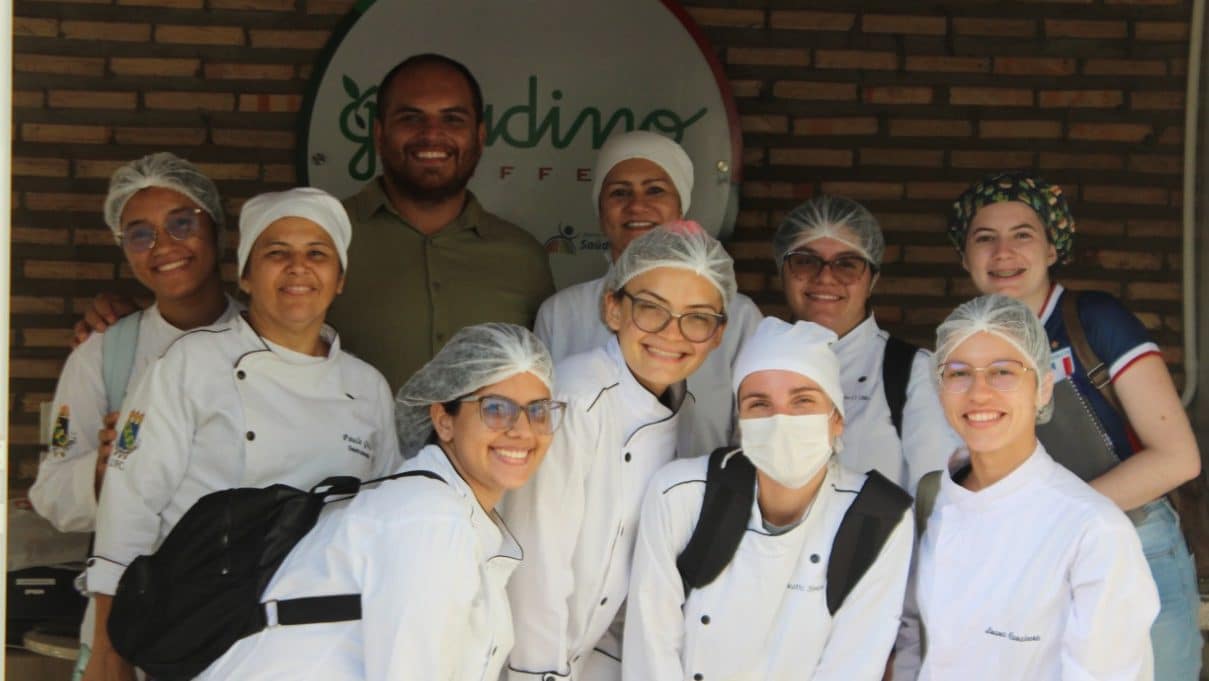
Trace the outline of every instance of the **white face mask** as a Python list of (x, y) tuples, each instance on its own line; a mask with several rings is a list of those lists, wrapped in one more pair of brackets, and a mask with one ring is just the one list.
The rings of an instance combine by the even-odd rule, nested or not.
[(831, 414), (790, 415), (777, 414), (769, 417), (740, 419), (740, 440), (743, 453), (754, 466), (780, 484), (790, 488), (801, 488), (825, 465), (833, 450), (830, 431)]

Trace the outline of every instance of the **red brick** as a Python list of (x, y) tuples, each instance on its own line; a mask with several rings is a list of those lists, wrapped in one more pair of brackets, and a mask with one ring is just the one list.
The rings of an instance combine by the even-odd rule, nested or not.
[(329, 31), (315, 30), (267, 30), (249, 29), (251, 47), (258, 48), (299, 49), (316, 50), (322, 48), (327, 42), (330, 36)]
[(798, 135), (873, 135), (877, 133), (879, 128), (877, 119), (873, 117), (848, 117), (844, 118), (798, 118), (793, 120), (793, 134)]
[(57, 37), (59, 32), (59, 23), (57, 19), (24, 17), (17, 16), (12, 18), (12, 32), (15, 37)]
[(970, 122), (965, 120), (943, 119), (896, 119), (890, 121), (889, 132), (892, 137), (965, 137), (972, 135), (972, 126)]
[(994, 73), (1006, 75), (1029, 75), (1052, 76), (1073, 75), (1076, 70), (1076, 60), (1069, 58), (1041, 57), (995, 57), (994, 62)]
[(1057, 38), (1114, 39), (1127, 37), (1127, 25), (1125, 21), (1105, 20), (1076, 20), (1044, 19), (1045, 36), (1050, 39)]
[(259, 180), (260, 172), (259, 164), (252, 162), (245, 163), (198, 163), (197, 165), (207, 177), (217, 181), (236, 180)]
[(1040, 156), (1040, 167), (1044, 169), (1062, 169), (1067, 170), (1071, 169), (1086, 170), (1120, 170), (1125, 166), (1122, 156), (1104, 153), (1098, 154), (1082, 154), (1051, 152), (1042, 152)]
[[(1111, 220), (1088, 218), (1082, 218), (1078, 220), (1077, 229), (1080, 234), (1102, 236), (1120, 236), (1124, 234), (1124, 222), (1120, 220)], [(1074, 189), (1068, 186), (1067, 189)]]
[(263, 169), (264, 181), (268, 182), (279, 183), (292, 184), (296, 182), (296, 173), (293, 164), (264, 164)]
[(835, 82), (779, 81), (773, 85), (773, 95), (778, 98), (812, 100), (835, 101), (855, 100), (857, 87), (854, 83)]
[(864, 199), (901, 199), (905, 190), (901, 183), (885, 182), (856, 182), (842, 181), (840, 182), (823, 182), (820, 189), (823, 193), (847, 197), (859, 200)]
[(11, 314), (27, 314), (34, 315), (63, 314), (65, 306), (62, 298), (56, 298), (14, 295), (9, 298)]
[(770, 160), (773, 165), (794, 165), (840, 167), (851, 167), (853, 163), (853, 154), (851, 150), (843, 149), (809, 148), (785, 148), (781, 149), (772, 149), (770, 153)]
[(117, 5), (128, 6), (147, 6), (178, 9), (202, 9), (204, 5), (202, 0), (117, 0)]
[(939, 72), (984, 73), (990, 70), (991, 62), (990, 58), (982, 57), (915, 56), (907, 56), (905, 65), (906, 71)]
[(730, 85), (733, 96), (740, 99), (747, 98), (754, 98), (760, 96), (763, 86), (763, 82), (756, 80), (730, 80)]
[[(32, 379), (54, 379), (58, 377), (62, 366), (62, 360), (49, 359), (13, 358), (9, 362), (9, 374), (11, 378)], [(11, 433), (15, 429), (10, 427), (11, 444), (38, 444), (38, 435), (36, 425), (31, 433), (28, 426), (22, 436), (24, 442), (18, 443), (16, 436)]]
[[(908, 263), (921, 264), (949, 264), (954, 262), (957, 258), (955, 251), (951, 246), (910, 246), (906, 247), (903, 260)], [(952, 311), (951, 308), (945, 315)]]
[(121, 76), (182, 77), (191, 77), (196, 75), (201, 61), (195, 58), (141, 58), (111, 57), (109, 61), (109, 69), (113, 74)]
[(1166, 205), (1169, 199), (1166, 188), (1130, 185), (1126, 186), (1083, 186), (1083, 201), (1088, 202), (1137, 205)]
[[(114, 274), (114, 264), (106, 262), (85, 262), (29, 260), (24, 262), (23, 275), (28, 278), (43, 279), (105, 280), (112, 279)], [(99, 203), (94, 209), (99, 208)]]
[(56, 177), (67, 177), (69, 170), (69, 163), (66, 159), (52, 158), (35, 158), (14, 156), (11, 160), (11, 168), (13, 176)]
[(795, 198), (796, 195), (793, 184), (788, 182), (744, 182), (742, 186), (742, 196), (749, 198), (784, 198), (788, 199)]
[(1130, 94), (1131, 108), (1138, 110), (1183, 110), (1185, 105), (1185, 93), (1181, 91), (1135, 91)]
[(1183, 42), (1188, 40), (1188, 24), (1184, 22), (1156, 21), (1137, 21), (1135, 25), (1135, 39), (1141, 40)]
[(758, 134), (785, 134), (788, 130), (788, 119), (785, 115), (763, 114), (761, 115), (743, 115), (740, 120), (743, 132)]
[(953, 18), (954, 31), (958, 34), (963, 35), (985, 37), (1031, 37), (1037, 35), (1037, 24), (1035, 20), (1027, 19), (971, 18)]
[(1126, 221), (1126, 234), (1131, 237), (1145, 237), (1152, 238), (1177, 237), (1182, 234), (1182, 226), (1180, 222), (1169, 220), (1136, 219)]
[(945, 296), (945, 283), (943, 279), (935, 278), (883, 276), (879, 280), (878, 288), (883, 292), (892, 292), (897, 295)]
[(916, 86), (864, 86), (862, 93), (862, 100), (867, 103), (876, 104), (930, 104), (933, 100), (934, 95), (932, 87)]
[(1159, 60), (1123, 59), (1089, 59), (1084, 64), (1083, 73), (1087, 75), (1155, 76), (1164, 76), (1167, 72), (1166, 62)]
[(1181, 284), (1172, 282), (1133, 282), (1126, 284), (1126, 297), (1131, 300), (1161, 300), (1176, 301), (1182, 299), (1183, 294)]
[(732, 47), (727, 50), (727, 64), (734, 64), (784, 66), (808, 66), (810, 62), (810, 56), (808, 50), (795, 48)]
[(232, 63), (226, 62), (224, 63), (208, 63), (204, 65), (204, 75), (206, 80), (289, 80), (295, 76), (295, 66), (291, 64), (274, 64)]
[(1099, 250), (1095, 254), (1096, 262), (1102, 267), (1113, 270), (1159, 270), (1162, 266), (1163, 258), (1161, 254), (1142, 251)]
[(126, 163), (126, 160), (106, 160), (76, 159), (73, 176), (77, 178), (109, 178), (116, 169)]
[(31, 210), (78, 212), (93, 213), (97, 212), (103, 204), (104, 196), (100, 195), (49, 192), (26, 192), (25, 197), (25, 206)]
[(82, 125), (69, 125), (34, 123), (26, 123), (21, 125), (21, 139), (28, 142), (69, 143), (78, 143), (101, 144), (108, 142), (110, 129), (104, 126)]
[(228, 93), (208, 92), (193, 92), (161, 91), (159, 92), (147, 92), (143, 94), (145, 106), (150, 109), (230, 111), (234, 108), (234, 95)]
[(892, 52), (886, 52), (855, 50), (835, 50), (817, 49), (815, 53), (815, 68), (831, 69), (895, 70), (898, 66), (898, 59), (896, 54)]
[(985, 138), (998, 139), (1057, 138), (1062, 136), (1062, 124), (1058, 121), (1034, 120), (984, 120), (979, 122), (979, 136)]
[(44, 105), (44, 93), (39, 90), (34, 91), (24, 90), (14, 90), (12, 94), (12, 105), (14, 109), (23, 108), (42, 108)]
[(895, 149), (886, 148), (861, 148), (859, 152), (859, 165), (886, 166), (924, 167), (933, 167), (940, 168), (943, 164), (943, 152), (938, 150)]
[(862, 18), (862, 32), (869, 33), (912, 34), (925, 35), (945, 35), (947, 31), (947, 19), (942, 16), (928, 16), (885, 14), (865, 14)]
[(48, 95), (48, 107), (55, 108), (90, 109), (133, 110), (137, 105), (137, 92), (127, 92), (74, 90), (49, 90)]
[(64, 20), (60, 23), (63, 37), (70, 39), (128, 42), (146, 42), (150, 40), (151, 34), (151, 25), (144, 23), (112, 22), (80, 21)]
[(212, 135), (214, 144), (220, 146), (255, 148), (290, 149), (294, 147), (294, 133), (287, 131), (267, 130), (231, 129), (214, 129)]
[(305, 0), (306, 10), (307, 14), (332, 15), (346, 15), (354, 6), (357, 0)]
[(1138, 172), (1177, 175), (1183, 172), (1183, 160), (1180, 156), (1172, 154), (1134, 154), (1129, 157), (1128, 165), (1130, 170)]
[(186, 25), (158, 25), (155, 31), (155, 41), (159, 43), (166, 43), (200, 45), (215, 45), (238, 46), (245, 44), (244, 28), (237, 26), (208, 26)]
[(1168, 125), (1163, 128), (1157, 140), (1158, 144), (1165, 145), (1183, 145), (1183, 125)]
[(771, 27), (779, 29), (799, 29), (821, 31), (840, 31), (845, 32), (851, 30), (855, 23), (855, 15), (850, 13), (794, 10), (774, 10), (771, 14)]
[(688, 12), (698, 24), (705, 26), (744, 28), (763, 28), (765, 24), (765, 11), (757, 9), (738, 9), (706, 8), (690, 7)]
[(907, 199), (929, 200), (927, 199), (948, 201), (955, 200), (970, 184), (966, 182), (907, 182)]
[(1122, 105), (1124, 101), (1124, 94), (1119, 90), (1041, 90), (1040, 95), (1040, 106), (1044, 108), (1114, 108)]
[(1142, 141), (1153, 132), (1153, 127), (1147, 124), (1131, 123), (1070, 123), (1070, 138), (1076, 140), (1137, 143)]
[(1020, 88), (950, 87), (950, 103), (954, 105), (1003, 107), (1008, 106), (1033, 106), (1034, 100), (1033, 90)]
[(302, 95), (290, 94), (273, 94), (264, 93), (260, 94), (239, 94), (238, 110), (242, 112), (287, 112), (292, 113), (300, 110), (302, 102)]
[(69, 241), (68, 229), (56, 229), (21, 227), (13, 226), (11, 230), (11, 238), (14, 243), (19, 243), (43, 245), (67, 245)]
[(30, 54), (18, 53), (13, 55), (13, 70), (18, 72), (95, 77), (103, 75), (104, 71), (104, 58), (96, 57), (72, 57), (41, 54)]
[(119, 127), (114, 130), (117, 144), (128, 145), (169, 146), (196, 146), (205, 142), (206, 136), (206, 130), (202, 128), (153, 128), (131, 127)]
[(1027, 168), (1033, 165), (1034, 154), (1030, 151), (986, 151), (958, 150), (950, 151), (950, 164), (956, 168), (968, 168), (992, 170), (1019, 168)]
[(947, 216), (931, 211), (923, 213), (879, 213), (878, 218), (884, 229), (889, 232), (894, 231), (920, 232), (938, 234), (942, 231), (947, 223)]
[(23, 341), (22, 345), (26, 347), (46, 347), (69, 348), (74, 337), (72, 329), (68, 328), (24, 328), (21, 333)]
[(295, 0), (209, 0), (209, 9), (232, 10), (271, 11), (291, 12), (295, 9)]
[(1123, 5), (1158, 6), (1162, 5), (1167, 6), (1182, 4), (1180, 0), (1105, 0), (1106, 4), (1111, 5)]

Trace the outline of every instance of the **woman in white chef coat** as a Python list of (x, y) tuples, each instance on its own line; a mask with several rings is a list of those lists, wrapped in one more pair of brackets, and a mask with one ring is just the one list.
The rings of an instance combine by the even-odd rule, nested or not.
[[(665, 136), (647, 131), (632, 131), (612, 135), (600, 148), (594, 169), (592, 199), (601, 231), (609, 240), (609, 263), (615, 262), (634, 239), (659, 225), (685, 218), (690, 208), (694, 181), (693, 163), (680, 145)], [(753, 331), (763, 316), (750, 297), (737, 292), (727, 308), (728, 321), (719, 346), (688, 379), (689, 402), (684, 406), (679, 428), (678, 455), (698, 457), (733, 441), (735, 407), (730, 387), (731, 368), (744, 339)], [(541, 304), (536, 317), (535, 332), (547, 346), (556, 361), (603, 346), (613, 334), (602, 317), (606, 275), (562, 289)]]
[(557, 365), (556, 398), (568, 403), (566, 420), (552, 444), (550, 460), (539, 470), (532, 483), (505, 499), (504, 516), (526, 550), (524, 562), (509, 586), (517, 642), (509, 662), (509, 679), (619, 679), (621, 612), (627, 593), (640, 504), (650, 475), (675, 457), (678, 413), (685, 400), (685, 381), (721, 342), (727, 307), (736, 290), (732, 260), (719, 243), (694, 223), (674, 223), (657, 228), (635, 239), (615, 262), (605, 286), (605, 319), (613, 333), (604, 346), (566, 359)]
[(945, 415), (966, 445), (939, 479), (939, 490), (920, 541), (914, 586), (925, 642), (920, 679), (1054, 680), (1087, 679), (1149, 680), (1153, 678), (1150, 628), (1159, 608), (1158, 595), (1133, 526), (1119, 508), (1054, 460), (1037, 439), (1034, 425), (1050, 404), (1053, 387), (1048, 336), (1038, 318), (1024, 303), (1002, 295), (987, 295), (959, 306), (937, 329), (937, 377)]
[[(88, 589), (97, 596), (97, 622), (106, 622), (112, 597), (125, 566), (139, 555), (152, 553), (185, 511), (202, 496), (215, 490), (282, 483), (305, 489), (332, 475), (374, 476), (392, 470), (400, 461), (392, 402), (386, 381), (374, 368), (341, 351), (336, 333), (324, 324), (325, 312), (342, 287), (351, 226), (340, 202), (318, 189), (301, 188), (256, 196), (242, 207), (238, 253), (241, 289), (250, 296), (246, 316), (237, 315), (229, 324), (208, 327), (182, 336), (151, 366), (123, 404), (120, 435), (110, 458), (98, 509), (96, 543), (87, 568)], [(132, 669), (112, 648), (104, 627), (98, 627), (85, 681), (132, 679)]]
[(810, 322), (790, 323), (767, 317), (746, 343), (735, 366), (734, 384), (739, 406), (740, 448), (730, 457), (747, 457), (756, 468), (756, 498), (746, 532), (729, 564), (715, 580), (686, 594), (676, 560), (689, 543), (701, 512), (709, 457), (673, 461), (656, 474), (648, 489), (642, 511), (626, 618), (623, 664), (626, 679), (792, 680), (879, 681), (898, 629), (913, 542), (913, 523), (904, 494), (903, 512), (871, 564), (832, 616), (825, 591), (832, 545), (845, 514), (864, 485), (866, 476), (843, 467), (834, 455), (845, 421), (839, 362), (829, 346), (837, 339), (831, 331)]
[(847, 424), (840, 460), (845, 466), (861, 472), (875, 469), (912, 492), (923, 473), (942, 468), (958, 442), (942, 416), (931, 375), (930, 353), (922, 348), (905, 357), (910, 367), (893, 367), (909, 371), (901, 414), (901, 428), (896, 430), (884, 380), (889, 334), (877, 325), (869, 300), (880, 273), (885, 243), (879, 222), (863, 205), (846, 198), (824, 195), (813, 198), (794, 209), (782, 221), (773, 239), (774, 254), (787, 302), (795, 319), (814, 322), (832, 330), (840, 339), (832, 348), (839, 358)]
[[(133, 351), (110, 347), (118, 333), (92, 336), (70, 354), (61, 373), (53, 401), (54, 427), (49, 450), (39, 466), (36, 481), (28, 493), (35, 510), (62, 532), (92, 532), (95, 526), (97, 501), (112, 443), (101, 442), (100, 431), (113, 429), (122, 394), (171, 343), (190, 329), (229, 322), (238, 312), (240, 306), (224, 294), (219, 270), (225, 223), (221, 197), (213, 182), (190, 162), (163, 151), (140, 158), (117, 169), (111, 177), (103, 214), (136, 279), (151, 291), (156, 301), (134, 320)], [(88, 658), (93, 636), (93, 606), (91, 601), (81, 628), (81, 651), (76, 670), (81, 675)], [(131, 359), (127, 375), (115, 375), (120, 368), (112, 357), (124, 354)], [(106, 355), (112, 367), (106, 370)]]
[(512, 644), (512, 624), (505, 584), (522, 557), (522, 550), (494, 509), (506, 492), (523, 485), (538, 468), (561, 420), (564, 404), (551, 400), (552, 363), (545, 348), (530, 331), (511, 324), (490, 323), (464, 328), (401, 388), (398, 397), (399, 435), (410, 457), (399, 471), (427, 471), (442, 478), (404, 477), (361, 491), (352, 502), (329, 505), (313, 530), (292, 550), (263, 594), (265, 602), (322, 595), (361, 594), (361, 620), (275, 627), (239, 641), (201, 676), (201, 680), (261, 679), (344, 681), (400, 681), (419, 680), (497, 681)]

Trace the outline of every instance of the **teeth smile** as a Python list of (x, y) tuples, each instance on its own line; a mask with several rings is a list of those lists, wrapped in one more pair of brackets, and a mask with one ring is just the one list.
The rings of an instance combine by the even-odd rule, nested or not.
[(831, 302), (840, 300), (840, 297), (835, 295), (816, 293), (807, 294), (809, 298), (816, 300), (828, 301)]
[(683, 356), (683, 353), (677, 353), (664, 351), (648, 346), (647, 349), (652, 355), (662, 358), (678, 360)]
[(519, 450), (495, 448), (492, 450), (503, 458), (515, 461), (523, 461), (529, 457), (529, 450)]
[(1017, 269), (1005, 270), (993, 270), (989, 273), (992, 277), (1001, 278), (1008, 278), (1020, 275), (1025, 271), (1022, 267)]
[(997, 420), (1001, 418), (1000, 414), (996, 412), (978, 412), (974, 413), (970, 413), (966, 415), (967, 419), (974, 422), (988, 422)]
[(294, 286), (287, 286), (282, 289), (287, 293), (292, 294), (301, 294), (308, 293), (314, 289), (308, 286), (303, 286), (298, 285)]
[(182, 260), (175, 261), (158, 266), (154, 268), (157, 272), (166, 272), (175, 270), (183, 267), (188, 263), (187, 259), (180, 259)]
[(628, 229), (644, 229), (654, 227), (655, 223), (651, 221), (631, 221), (624, 223), (623, 226)]
[(430, 160), (445, 159), (450, 155), (446, 152), (440, 151), (420, 151), (415, 153), (416, 156), (421, 159)]

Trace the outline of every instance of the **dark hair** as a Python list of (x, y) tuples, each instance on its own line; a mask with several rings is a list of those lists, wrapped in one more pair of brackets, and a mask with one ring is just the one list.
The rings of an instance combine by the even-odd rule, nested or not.
[[(440, 403), (445, 412), (451, 416), (456, 416), (462, 406), (461, 398)], [(434, 444), (439, 445), (440, 441), (434, 426), (431, 430), (428, 438), (425, 444)]]
[(379, 119), (383, 118), (385, 113), (384, 98), (393, 80), (405, 70), (415, 67), (435, 65), (445, 66), (458, 72), (466, 81), (471, 91), (476, 123), (481, 122), (483, 118), (483, 98), (481, 88), (477, 80), (465, 65), (447, 56), (435, 53), (421, 53), (407, 58), (392, 68), (382, 79), (378, 87), (377, 112)]

